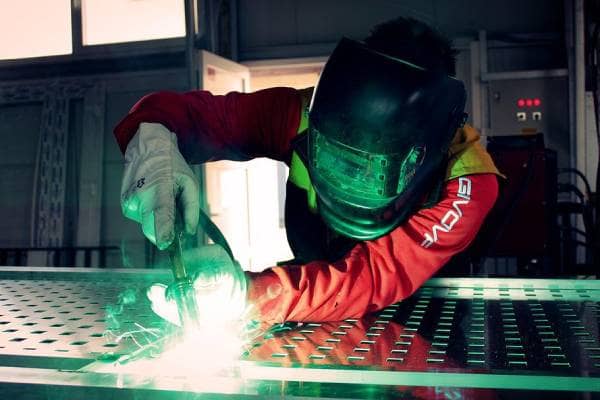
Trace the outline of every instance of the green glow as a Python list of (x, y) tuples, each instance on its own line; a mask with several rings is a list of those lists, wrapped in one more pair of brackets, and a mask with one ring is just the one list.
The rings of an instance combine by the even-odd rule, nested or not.
[[(148, 349), (142, 352), (142, 356), (130, 361), (114, 363), (117, 372), (123, 372), (148, 376), (185, 376), (193, 379), (208, 378), (232, 367), (258, 334), (258, 326), (251, 321), (245, 308), (241, 311), (239, 298), (234, 301), (224, 296), (225, 291), (217, 290), (207, 292), (204, 287), (197, 286), (199, 310), (203, 311), (200, 325), (181, 334), (159, 339), (160, 345), (155, 346), (150, 342), (139, 344), (141, 350)], [(173, 299), (168, 298), (166, 285), (154, 284), (146, 293), (151, 302), (152, 308), (158, 315), (175, 325), (179, 325), (179, 316)], [(132, 334), (156, 334), (151, 330), (146, 330), (138, 325), (141, 331), (125, 333), (129, 338), (133, 338)], [(210, 302), (214, 306), (207, 313)]]
[[(246, 344), (244, 338), (240, 336), (233, 330), (223, 328), (203, 327), (181, 338), (173, 337), (171, 341), (162, 352), (151, 357), (141, 358), (126, 364), (114, 364), (115, 372), (125, 372), (135, 374), (141, 374), (145, 376), (183, 376), (194, 378), (211, 376), (231, 367), (237, 362)], [(215, 343), (220, 343), (216, 347)]]
[(343, 196), (343, 191), (349, 191), (354, 196), (366, 199), (375, 205), (387, 202), (389, 197), (396, 193), (389, 193), (396, 189), (394, 179), (398, 175), (393, 170), (399, 163), (398, 154), (376, 154), (360, 150), (328, 138), (314, 129), (315, 142), (314, 147), (314, 168), (329, 184), (338, 187), (340, 191), (339, 195)]
[(476, 388), (501, 389), (548, 390), (563, 390), (585, 392), (591, 391), (600, 392), (600, 378), (569, 376), (551, 376), (523, 374), (519, 375), (515, 374), (454, 373), (438, 372), (386, 371), (344, 368), (309, 368), (299, 365), (290, 367), (262, 365), (254, 362), (242, 361), (240, 365), (240, 376), (245, 379), (284, 381), (316, 382), (381, 385)]
[(131, 305), (137, 301), (137, 292), (133, 289), (128, 289), (123, 292), (119, 294), (118, 300), (116, 304), (108, 304), (106, 307), (106, 323), (107, 329), (112, 330), (117, 330), (121, 328), (121, 324), (120, 320), (122, 313), (123, 315), (124, 306)]
[[(164, 351), (155, 359), (148, 362), (140, 360), (133, 363), (139, 372), (152, 374), (153, 368), (157, 368), (179, 375), (199, 375), (214, 374), (233, 365), (239, 358), (246, 348), (257, 335), (258, 326), (252, 323), (250, 316), (252, 308), (246, 304), (246, 283), (245, 276), (238, 263), (231, 260), (227, 254), (220, 246), (213, 245), (187, 250), (181, 254), (192, 277), (199, 323), (197, 327), (188, 328), (183, 334), (174, 336)], [(147, 290), (146, 295), (150, 301), (152, 310), (161, 317), (174, 325), (181, 326), (178, 310), (174, 299), (170, 297), (168, 285), (154, 284)]]
[(415, 175), (416, 169), (421, 163), (423, 161), (424, 151), (424, 147), (413, 147), (402, 163), (396, 193), (402, 193), (405, 189), (408, 184), (412, 179)]
[[(127, 314), (126, 309), (137, 302), (139, 297), (138, 292), (134, 289), (127, 289), (120, 293), (116, 304), (107, 304), (105, 313), (106, 325), (104, 336), (109, 343), (119, 343), (127, 339), (136, 345), (140, 348), (147, 346), (157, 340), (164, 331), (158, 328), (147, 328), (136, 322), (127, 321), (131, 318)], [(98, 359), (105, 360), (117, 360), (121, 357), (110, 351), (101, 355)]]
[[(190, 334), (183, 336), (174, 335), (167, 338), (157, 351), (145, 353), (145, 356), (122, 362), (108, 359), (91, 364), (83, 370), (103, 373), (137, 375), (143, 378), (144, 385), (152, 385), (164, 377), (175, 377), (184, 385), (180, 390), (205, 390), (206, 384), (214, 381), (222, 380), (224, 375), (230, 376), (247, 342), (246, 338), (239, 336), (235, 330), (209, 328), (203, 327)], [(240, 389), (235, 382), (228, 382), (226, 386), (212, 388), (220, 393), (233, 393)]]
[[(228, 290), (227, 286), (233, 286), (233, 278), (229, 277), (224, 277), (220, 283), (222, 285), (207, 285), (199, 280), (194, 281), (194, 287), (196, 294), (196, 302), (200, 326), (206, 326), (221, 325), (243, 320), (248, 313), (248, 308), (246, 305), (245, 292)], [(147, 295), (151, 303), (151, 307), (154, 312), (162, 318), (175, 325), (181, 326), (177, 307), (174, 299), (168, 297), (168, 286), (161, 284), (154, 284), (147, 290)]]
[[(189, 249), (183, 252), (182, 256), (189, 273), (193, 278), (193, 287), (195, 292), (197, 312), (201, 326), (227, 324), (242, 320), (247, 313), (246, 294), (246, 277), (238, 263), (231, 260), (226, 252), (220, 246), (212, 245)], [(147, 293), (153, 311), (164, 319), (176, 325), (180, 326), (179, 316), (174, 299), (170, 298), (168, 287), (161, 284), (155, 284), (148, 289)]]
[(166, 295), (167, 286), (163, 284), (154, 284), (146, 292), (147, 296), (151, 303), (151, 307), (154, 312), (162, 318), (175, 325), (180, 326), (179, 317), (175, 300), (171, 299), (167, 300)]
[(460, 299), (462, 298), (471, 299), (475, 297), (482, 300), (502, 300), (509, 296), (511, 300), (538, 300), (555, 301), (559, 299), (563, 301), (600, 301), (600, 282), (595, 280), (570, 280), (562, 279), (559, 287), (555, 287), (555, 280), (541, 279), (495, 278), (487, 278), (483, 280), (476, 278), (451, 279), (447, 278), (431, 278), (419, 291), (429, 290), (433, 297)]

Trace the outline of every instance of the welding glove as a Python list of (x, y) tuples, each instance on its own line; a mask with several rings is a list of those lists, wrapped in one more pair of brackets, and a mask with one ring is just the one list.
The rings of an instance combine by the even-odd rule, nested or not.
[[(245, 274), (237, 261), (233, 260), (221, 246), (214, 244), (186, 250), (182, 254), (183, 260), (191, 275), (197, 308), (197, 314), (201, 325), (225, 324), (241, 320), (246, 312), (246, 298), (247, 284)], [(169, 287), (161, 284), (154, 284), (147, 291), (147, 297), (151, 302), (151, 306), (154, 312), (164, 319), (176, 325), (180, 325), (177, 307), (169, 292)]]
[(125, 169), (121, 189), (121, 204), (123, 215), (141, 224), (144, 235), (161, 250), (167, 249), (174, 237), (174, 231), (176, 208), (181, 212), (186, 232), (193, 235), (196, 231), (199, 218), (200, 194), (198, 180), (178, 149), (176, 135), (159, 123), (141, 123), (138, 130), (128, 145), (125, 154)]

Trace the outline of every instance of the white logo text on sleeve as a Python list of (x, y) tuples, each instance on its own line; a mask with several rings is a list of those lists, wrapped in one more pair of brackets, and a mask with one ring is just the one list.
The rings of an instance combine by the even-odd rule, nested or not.
[(457, 199), (452, 202), (452, 208), (446, 212), (439, 222), (432, 227), (430, 231), (424, 233), (424, 239), (420, 246), (428, 248), (438, 241), (439, 235), (441, 233), (449, 233), (464, 214), (460, 208), (470, 202), (471, 187), (472, 181), (467, 177), (458, 177), (458, 186)]

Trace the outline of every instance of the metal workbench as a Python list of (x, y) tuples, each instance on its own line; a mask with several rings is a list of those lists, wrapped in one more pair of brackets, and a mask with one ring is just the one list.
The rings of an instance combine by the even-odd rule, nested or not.
[[(600, 283), (592, 280), (543, 280), (468, 278), (432, 279), (409, 299), (361, 319), (285, 326), (277, 332), (262, 336), (231, 366), (210, 377), (191, 377), (165, 369), (115, 367), (114, 359), (135, 349), (134, 341), (106, 334), (108, 328), (122, 332), (140, 325), (165, 330), (165, 324), (153, 314), (143, 293), (149, 283), (169, 280), (169, 271), (153, 270), (1, 267), (0, 272), (0, 398), (87, 398), (176, 399), (232, 397), (277, 398), (433, 398), (438, 399), (491, 398), (600, 398)], [(118, 315), (118, 321), (107, 319), (106, 310)]]

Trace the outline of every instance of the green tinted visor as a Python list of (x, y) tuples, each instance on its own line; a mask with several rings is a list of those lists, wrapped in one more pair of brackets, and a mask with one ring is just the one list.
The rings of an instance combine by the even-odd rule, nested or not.
[(335, 192), (341, 200), (366, 209), (377, 209), (385, 207), (402, 193), (415, 174), (417, 169), (424, 159), (425, 151), (424, 146), (415, 146), (402, 153), (379, 154), (360, 150), (334, 140), (322, 134), (312, 126), (309, 139), (313, 174), (316, 179)]

